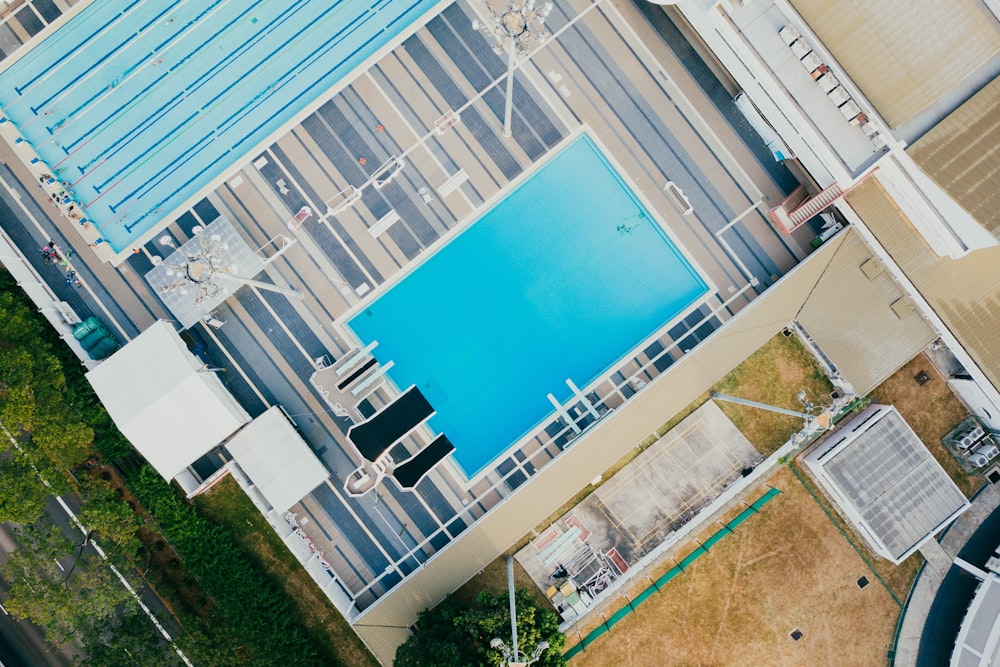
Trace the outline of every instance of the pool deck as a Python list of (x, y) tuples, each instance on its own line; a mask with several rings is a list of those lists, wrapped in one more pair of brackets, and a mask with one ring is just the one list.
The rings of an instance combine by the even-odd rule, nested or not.
[[(440, 465), (411, 493), (403, 493), (390, 480), (363, 498), (347, 497), (342, 482), (360, 461), (345, 435), (349, 422), (335, 416), (308, 382), (317, 357), (339, 358), (351, 347), (339, 328), (345, 314), (371, 299), (423, 255), (474, 218), (483, 206), (562, 141), (585, 127), (718, 291), (594, 387), (585, 387), (614, 409), (808, 255), (811, 233), (804, 229), (791, 238), (778, 233), (767, 223), (766, 210), (781, 201), (794, 184), (770, 162), (762, 144), (752, 153), (730, 121), (736, 112), (713, 101), (729, 99), (732, 91), (700, 87), (691, 74), (706, 71), (683, 41), (669, 47), (634, 4), (621, 2), (558, 2), (547, 24), (557, 36), (522, 63), (516, 77), (513, 138), (501, 137), (505, 63), (470, 26), (477, 5), (454, 3), (261, 153), (249, 156), (233, 176), (165, 229), (178, 245), (191, 237), (193, 228), (224, 214), (255, 248), (282, 233), (298, 242), (258, 277), (302, 290), (302, 302), (246, 286), (216, 311), (221, 329), (198, 324), (189, 333), (213, 365), (228, 369), (220, 377), (253, 416), (279, 403), (296, 422), (304, 438), (332, 471), (332, 478), (293, 508), (357, 607), (364, 609), (522, 483), (570, 442), (567, 428), (549, 428), (498, 460), (469, 486), (453, 465)], [(152, 241), (118, 267), (102, 262), (44, 196), (36, 177), (7, 145), (0, 145), (5, 164), (0, 173), (0, 209), (5, 229), (52, 288), (82, 316), (98, 315), (128, 339), (169, 313), (142, 277), (167, 250)], [(405, 158), (405, 168), (383, 189), (366, 187), (358, 204), (333, 216), (324, 212), (346, 187), (368, 184), (374, 171), (393, 155)], [(60, 268), (45, 264), (37, 249), (50, 239), (72, 253), (83, 288), (66, 288)], [(685, 216), (663, 185), (673, 180), (689, 199), (694, 211)], [(450, 109), (460, 111), (461, 121), (438, 136), (433, 125)], [(315, 213), (292, 231), (286, 224), (306, 205)], [(371, 407), (383, 405), (393, 396), (381, 388), (371, 397)], [(403, 443), (409, 449), (425, 436), (418, 431)]]
[(0, 11), (0, 63), (12, 56), (17, 55), (24, 45), (50, 25), (56, 23), (73, 8), (78, 5), (85, 4), (90, 0), (7, 0)]

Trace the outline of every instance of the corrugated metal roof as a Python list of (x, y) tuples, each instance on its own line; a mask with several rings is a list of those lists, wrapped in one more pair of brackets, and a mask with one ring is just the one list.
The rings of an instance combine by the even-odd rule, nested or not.
[(977, 0), (950, 0), (946, 2), (903, 0), (791, 0), (792, 4), (889, 124), (896, 128), (912, 118), (1000, 50), (1000, 35), (996, 21)]
[(976, 250), (960, 259), (938, 257), (924, 245), (908, 220), (875, 177), (870, 177), (845, 195), (845, 201), (852, 207), (922, 295), (995, 387), (1000, 387), (1000, 346), (996, 343), (1000, 326), (1000, 246)]
[(925, 172), (982, 225), (1000, 240), (1000, 78), (999, 76), (946, 117), (906, 151)]
[(878, 262), (854, 230), (849, 230), (825, 273), (798, 314), (797, 319), (835, 365), (842, 376), (862, 395), (867, 394), (935, 339), (937, 335), (919, 314), (907, 308), (903, 291), (886, 271), (872, 272), (871, 262)]

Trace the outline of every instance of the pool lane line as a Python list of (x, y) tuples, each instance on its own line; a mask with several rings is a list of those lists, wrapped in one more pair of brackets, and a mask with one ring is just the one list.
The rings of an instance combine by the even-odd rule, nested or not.
[[(113, 126), (110, 121), (123, 119), (128, 111), (136, 106), (144, 99), (153, 93), (150, 89), (145, 95), (135, 98), (126, 105), (119, 107), (112, 115), (107, 117), (91, 129), (95, 129), (103, 125), (105, 126), (101, 130), (83, 135), (88, 137), (99, 136)], [(139, 133), (143, 132), (176, 108), (177, 108), (184, 98), (184, 94), (191, 91), (190, 89), (177, 95), (145, 118), (140, 124)], [(257, 32), (251, 40), (248, 40), (242, 45), (244, 53), (262, 38), (260, 32)], [(188, 65), (185, 61), (190, 59), (193, 52), (190, 53), (176, 65), (168, 70), (168, 75), (176, 70), (180, 67)], [(285, 21), (289, 12), (285, 12), (262, 28), (270, 28), (275, 25), (276, 21)], [(225, 67), (234, 62), (234, 58), (230, 57), (227, 62), (219, 64), (212, 68), (214, 71)], [(94, 159), (102, 156), (106, 158), (110, 158), (117, 154), (118, 149), (108, 155), (107, 148), (98, 155)], [(135, 129), (117, 141), (111, 144), (111, 148), (117, 146), (122, 140), (127, 138), (131, 135), (135, 134)], [(235, 19), (227, 25), (226, 30), (230, 30), (237, 26), (239, 19)], [(129, 140), (119, 150), (124, 149), (134, 138)], [(181, 127), (191, 119), (187, 118), (177, 128)], [(205, 81), (198, 86), (199, 88), (209, 82)], [(259, 5), (264, 0), (260, 0), (255, 4)], [(162, 138), (157, 144), (164, 143)], [(222, 31), (217, 31), (216, 35), (220, 35)], [(162, 111), (169, 106), (171, 107), (165, 111)], [(119, 116), (116, 120), (113, 116)], [(172, 133), (177, 131), (176, 128)], [(303, 6), (302, 2), (299, 6)]]
[[(205, 75), (195, 80), (195, 87), (189, 87), (176, 95), (146, 116), (140, 123), (133, 125), (133, 129), (114, 142), (94, 159), (102, 156), (109, 159), (128, 146), (130, 142), (178, 107), (188, 95), (210, 82), (206, 80), (199, 82)], [(241, 46), (241, 52), (227, 57), (227, 62), (217, 64), (212, 70), (223, 69), (236, 61), (239, 56), (246, 52), (261, 39), (259, 32)], [(181, 123), (176, 125), (171, 134), (175, 132), (190, 119), (186, 119)], [(172, 73), (180, 67), (186, 64), (182, 61), (179, 65), (173, 67), (167, 72)], [(129, 103), (134, 108), (141, 100), (135, 98)], [(114, 115), (124, 116), (124, 113), (119, 113), (126, 105), (118, 108)], [(111, 125), (105, 125), (98, 135), (108, 129)], [(109, 121), (110, 116), (99, 124), (95, 128)], [(156, 143), (161, 143), (170, 135), (166, 135)], [(271, 21), (266, 27), (274, 26), (276, 21)], [(282, 21), (286, 19), (287, 15), (277, 17)], [(230, 27), (234, 26), (237, 21), (232, 21)], [(149, 91), (142, 99), (149, 95), (153, 91)], [(112, 152), (107, 151), (112, 149), (117, 149)]]
[[(369, 13), (359, 17), (350, 25), (331, 37), (296, 63), (295, 67), (298, 71), (291, 74), (282, 76), (275, 84), (271, 84), (265, 88), (239, 110), (222, 121), (222, 124), (229, 123), (231, 127), (223, 128), (220, 133), (221, 124), (210, 133), (220, 136), (233, 127), (243, 118), (260, 106), (264, 101), (268, 100), (305, 70), (313, 65), (318, 59), (356, 31), (372, 18), (373, 14)], [(280, 114), (303, 95), (317, 85), (331, 72), (342, 65), (359, 51), (368, 46), (378, 35), (374, 36), (343, 58), (321, 78), (290, 100), (249, 132), (244, 132), (244, 136), (240, 138), (237, 144), (244, 142), (249, 137)], [(171, 175), (178, 168), (190, 160), (190, 155), (185, 159), (188, 150), (157, 173), (160, 182)], [(221, 107), (227, 98), (235, 94), (231, 88), (224, 93), (209, 101), (202, 109), (210, 114), (217, 108)], [(283, 43), (272, 50), (266, 59), (267, 62), (274, 62), (277, 54), (288, 49), (289, 43)], [(160, 184), (148, 185), (154, 179), (150, 179), (129, 194), (135, 194), (140, 188), (148, 186), (149, 191)], [(237, 83), (248, 77), (259, 77), (263, 74), (258, 71), (253, 71), (240, 79)], [(205, 135), (196, 145), (200, 144), (210, 135)], [(171, 143), (177, 138), (175, 136), (165, 143)], [(329, 13), (331, 9), (323, 12), (322, 17)], [(226, 153), (230, 153), (236, 147), (231, 147)], [(135, 167), (148, 162), (148, 158)], [(127, 177), (136, 170), (135, 169), (124, 176)], [(165, 145), (157, 149), (158, 153)], [(299, 38), (304, 39), (305, 35)], [(139, 196), (144, 196), (147, 192)]]
[(101, 167), (106, 161), (102, 160), (100, 163), (93, 167), (88, 171), (84, 172), (77, 180), (72, 182), (66, 190), (70, 190), (74, 188), (78, 185), (91, 173), (95, 170)]
[[(295, 11), (291, 11), (280, 15), (270, 22), (265, 26), (261, 27), (265, 29), (262, 31), (258, 31), (254, 36), (254, 37), (247, 41), (241, 46), (244, 53), (254, 44), (260, 41), (275, 25), (279, 25), (287, 21), (289, 17), (297, 11), (297, 8)], [(190, 149), (185, 153), (189, 153), (188, 158), (182, 161), (180, 165), (177, 165), (178, 160), (175, 159), (170, 166), (172, 172), (190, 160), (193, 155), (192, 152), (193, 150), (195, 154), (201, 150), (202, 146), (205, 142), (208, 137), (208, 134), (200, 140)], [(130, 196), (135, 194), (135, 192), (140, 188), (138, 188), (121, 199), (116, 205), (109, 207), (113, 213), (116, 208), (129, 199)], [(310, 57), (317, 53), (323, 51), (323, 47), (326, 47), (328, 43), (336, 41), (336, 35), (334, 38), (327, 40), (327, 44), (325, 44), (321, 47), (314, 50)], [(130, 232), (139, 222), (148, 216), (143, 214), (137, 222), (126, 226), (126, 230)], [(148, 158), (153, 156), (149, 156), (139, 165), (135, 165), (134, 167), (125, 177), (129, 176), (136, 171), (139, 167), (148, 162)], [(171, 143), (173, 143), (173, 138), (169, 141), (161, 144), (154, 154), (161, 152), (165, 147)], [(160, 206), (175, 195), (180, 189), (176, 189), (170, 193), (166, 199), (159, 204)], [(258, 97), (251, 101), (247, 106), (251, 106), (255, 107), (260, 105), (258, 101), (261, 96)], [(213, 165), (217, 162), (224, 156), (232, 152), (233, 148), (231, 148), (210, 164)], [(229, 62), (225, 63), (222, 67), (216, 66), (218, 67), (212, 68), (217, 71), (222, 68), (227, 66), (233, 62), (235, 62), (235, 58), (231, 58)], [(189, 117), (179, 126), (181, 127), (191, 121), (191, 117)], [(265, 99), (271, 96), (277, 90), (273, 90), (270, 94), (265, 94), (264, 97)], [(109, 179), (103, 183), (98, 187), (103, 187), (113, 179)], [(283, 49), (279, 48), (272, 51), (272, 56)], [(238, 142), (241, 143), (246, 140), (248, 135), (244, 133), (244, 137)], [(329, 13), (333, 9), (331, 8), (324, 12), (321, 17)], [(120, 184), (121, 180), (113, 185), (111, 189), (113, 189)], [(305, 38), (304, 34), (300, 33), (299, 41)], [(167, 176), (172, 175), (172, 173), (160, 178), (161, 183)], [(263, 124), (259, 124), (254, 130), (255, 131), (259, 130), (262, 125)], [(217, 36), (224, 31), (217, 31), (213, 39)], [(158, 187), (159, 183), (156, 184), (149, 189)], [(308, 57), (299, 62), (301, 63), (309, 59)], [(273, 118), (274, 114), (272, 116), (268, 118), (268, 122)], [(344, 61), (342, 60), (337, 66), (342, 65)], [(364, 44), (366, 45), (372, 41), (371, 39)], [(356, 50), (350, 54), (352, 57), (357, 50)], [(218, 128), (212, 133), (214, 134), (218, 132)], [(163, 174), (164, 170), (160, 170), (159, 174)], [(199, 174), (204, 172), (205, 170), (204, 168)], [(149, 181), (147, 181), (144, 185), (148, 185)], [(107, 191), (104, 192), (100, 195), (103, 196)], [(285, 105), (282, 110), (288, 106), (289, 105)], [(367, 14), (370, 18), (371, 13)], [(203, 44), (208, 42), (207, 39)], [(279, 90), (283, 85), (278, 87)], [(267, 93), (267, 89), (265, 89), (265, 93)], [(188, 182), (192, 181), (189, 178)], [(227, 29), (231, 27), (228, 25)], [(91, 202), (92, 204), (96, 199)], [(310, 90), (313, 86), (310, 86)], [(353, 30), (349, 32), (354, 32)], [(199, 50), (201, 47), (199, 45)], [(223, 97), (228, 97), (227, 95)], [(221, 99), (219, 103), (221, 104)], [(301, 94), (298, 96), (301, 97)], [(114, 178), (114, 176), (111, 177)], [(184, 184), (187, 185), (187, 183)], [(148, 193), (143, 194), (149, 194)]]
[[(171, 144), (178, 139), (183, 128), (203, 112), (208, 111), (206, 115), (210, 115), (216, 108), (220, 108), (227, 99), (236, 94), (234, 88), (248, 77), (259, 77), (262, 75), (260, 71), (253, 70), (241, 78), (223, 94), (217, 96), (208, 103), (212, 106), (203, 106), (198, 113), (190, 115), (171, 132), (172, 136), (165, 141), (162, 140), (158, 142), (154, 151), (146, 153), (144, 159), (137, 163), (133, 163), (131, 169), (124, 173), (119, 171), (98, 187), (102, 186), (117, 176), (121, 176), (122, 180), (128, 178)], [(252, 105), (255, 109), (259, 105), (261, 101), (268, 99), (297, 76), (301, 72), (297, 72), (291, 77), (286, 76), (279, 86), (270, 85), (248, 103), (244, 105), (243, 110)], [(268, 62), (274, 62), (275, 55), (288, 50), (295, 46), (295, 42), (284, 42), (272, 51), (268, 58)], [(318, 52), (322, 51), (323, 47), (329, 48), (330, 44), (341, 36), (338, 34), (324, 43), (322, 47), (315, 49), (305, 58), (300, 60), (297, 66), (307, 61)], [(272, 114), (265, 122), (259, 124), (249, 133), (244, 133), (244, 136), (240, 138), (237, 144), (244, 142), (251, 135), (272, 119), (276, 114)], [(172, 167), (174, 171), (179, 165), (175, 166), (178, 161), (186, 154), (190, 153), (190, 148), (186, 152), (172, 161), (167, 168), (162, 169), (155, 175), (160, 175)], [(145, 186), (153, 179), (150, 179), (141, 185), (120, 200), (119, 204)], [(195, 145), (196, 148), (203, 144), (210, 135), (216, 132), (218, 128), (215, 128), (212, 132), (202, 136)], [(321, 14), (321, 17), (325, 16), (334, 10), (334, 8), (329, 8)], [(316, 81), (313, 85), (306, 89), (306, 91), (310, 90), (320, 82)], [(298, 41), (307, 38), (301, 32)], [(294, 101), (301, 97), (305, 90), (296, 97), (291, 100)], [(222, 155), (230, 153), (236, 147), (232, 147)], [(344, 63), (343, 58), (337, 65), (337, 68)], [(284, 110), (290, 103), (280, 108), (279, 112)], [(280, 18), (282, 22), (287, 20), (287, 16)], [(190, 156), (180, 164), (182, 165), (190, 159)], [(169, 174), (160, 177), (161, 181), (169, 175)], [(358, 51), (356, 50), (350, 54), (352, 56)], [(330, 69), (327, 74), (334, 70)], [(371, 14), (366, 15), (370, 18)], [(232, 63), (226, 63), (227, 66)], [(206, 82), (200, 85), (205, 85)], [(175, 194), (176, 190), (171, 195)]]
[(61, 160), (53, 165), (52, 166), (52, 170), (58, 169), (62, 166), (64, 162), (89, 143), (90, 139), (88, 138), (79, 146), (72, 151), (67, 153), (67, 155)]
[[(144, 97), (141, 93), (128, 102), (122, 104), (100, 122), (81, 133), (78, 142), (86, 137), (98, 136), (108, 128), (98, 129), (110, 121), (123, 110), (127, 111), (131, 105), (133, 106), (149, 95), (148, 91)], [(196, 28), (195, 22), (189, 22), (185, 29), (177, 33), (175, 40), (183, 39), (185, 32), (189, 33)], [(167, 70), (168, 75), (178, 69), (193, 52), (189, 53), (181, 59), (178, 64)], [(115, 86), (100, 89), (105, 93), (105, 97), (111, 94), (111, 90), (124, 82), (120, 82)], [(207, 10), (198, 15), (197, 20), (201, 20), (214, 12)], [(212, 7), (221, 10), (226, 0), (220, 0)], [(257, 0), (257, 5), (265, 0)], [(67, 144), (72, 147), (73, 143)]]
[[(101, 70), (104, 63), (117, 57), (120, 52), (134, 44), (139, 44), (144, 32), (150, 30), (152, 26), (157, 25), (162, 17), (170, 12), (172, 8), (168, 7), (144, 25), (140, 25), (137, 31), (130, 34), (128, 38), (115, 45), (95, 62), (90, 63), (86, 75), (82, 77), (74, 77), (51, 95), (39, 103), (39, 108), (46, 106), (54, 99), (61, 96), (67, 91), (81, 85)], [(55, 67), (48, 73), (55, 74)], [(71, 54), (67, 54), (67, 59), (62, 62), (67, 62)]]
[[(66, 62), (73, 56), (74, 52), (90, 42), (114, 23), (119, 20), (121, 16), (129, 11), (138, 4), (142, 4), (146, 0), (134, 0), (131, 4), (81, 40), (77, 40), (76, 44), (70, 49), (61, 55), (57, 52), (51, 53), (38, 49), (34, 49), (16, 63), (15, 67), (21, 64), (27, 69), (34, 64), (35, 58), (27, 59), (33, 55), (42, 58), (50, 58), (54, 56), (59, 56), (59, 62)], [(19, 100), (23, 101), (27, 100), (23, 93), (41, 79), (42, 80), (55, 73), (51, 63), (43, 62), (44, 68), (26, 81), (21, 87), (16, 86), (12, 87), (19, 96)], [(77, 25), (83, 26), (85, 22), (81, 22)], [(70, 21), (70, 26), (74, 22)]]
[[(285, 81), (276, 88), (272, 88), (271, 90), (265, 89), (264, 94), (256, 98), (246, 105), (244, 105), (244, 108), (252, 106), (255, 108), (262, 102), (261, 97), (267, 99), (271, 97), (299, 74), (318, 60), (319, 56), (328, 51), (335, 46), (355, 32), (361, 26), (355, 26), (351, 31), (342, 30), (341, 33), (348, 32), (342, 38), (340, 34), (334, 36), (327, 40), (319, 47), (315, 49), (305, 58), (301, 59), (299, 63), (300, 69), (291, 77), (285, 77)], [(115, 188), (126, 178), (135, 172), (157, 154), (163, 150), (178, 137), (175, 136), (166, 142), (161, 142), (153, 154), (147, 154), (146, 159), (137, 165), (133, 165), (133, 169), (128, 172), (108, 190), (102, 193), (98, 199), (102, 197), (111, 189)], [(359, 51), (370, 44), (375, 39), (385, 32), (385, 26), (380, 31), (365, 42), (361, 46), (350, 53), (346, 58), (342, 58), (335, 66), (327, 71), (327, 75), (344, 64), (344, 62), (354, 56)], [(249, 136), (260, 129), (264, 125), (289, 106), (290, 103), (280, 108), (276, 113), (271, 115), (263, 123), (259, 123), (250, 133), (244, 133), (244, 135), (237, 144), (245, 142)], [(158, 209), (178, 193), (182, 189), (188, 185), (194, 178), (187, 180), (182, 187), (176, 189), (160, 202), (156, 205)], [(208, 168), (213, 166), (224, 157), (233, 151), (236, 147), (232, 147), (214, 160), (197, 174), (196, 177), (205, 172)], [(137, 221), (129, 225), (124, 225), (125, 229), (129, 232), (149, 216), (148, 210), (147, 213), (143, 214)], [(303, 92), (293, 99), (297, 99), (320, 83), (326, 77), (324, 76), (317, 80)], [(370, 11), (358, 18), (362, 25), (374, 15)], [(190, 160), (190, 156), (179, 165), (175, 166), (176, 160), (171, 164), (172, 172)], [(208, 134), (196, 143), (194, 149), (200, 150), (201, 146), (205, 141), (208, 136)], [(127, 195), (110, 209), (114, 211), (116, 207), (127, 201), (130, 196)], [(296, 42), (307, 39), (309, 30), (304, 33), (300, 33)], [(283, 22), (287, 19), (287, 15), (276, 20), (278, 21), (273, 21), (267, 25), (271, 26), (278, 22)], [(229, 95), (225, 95), (217, 102), (216, 106), (220, 105)], [(410, 9), (406, 12), (413, 11), (419, 4), (412, 4)], [(283, 49), (278, 49), (272, 50), (272, 54), (278, 53)], [(322, 17), (331, 12), (332, 9), (323, 12)], [(191, 117), (189, 117), (181, 126), (191, 121)], [(294, 42), (291, 44), (286, 43), (284, 47), (294, 46)], [(96, 199), (88, 203), (88, 207), (98, 200)], [(313, 30), (320, 29), (314, 22)], [(111, 179), (104, 182), (105, 186)], [(158, 173), (162, 174), (165, 170), (162, 170)], [(259, 75), (259, 71), (253, 74)], [(401, 20), (397, 17), (396, 21)], [(134, 190), (130, 195), (135, 193)], [(227, 66), (231, 63), (226, 63)], [(177, 130), (174, 133), (176, 136)], [(262, 34), (258, 32), (257, 35)], [(217, 66), (215, 69), (219, 69)]]

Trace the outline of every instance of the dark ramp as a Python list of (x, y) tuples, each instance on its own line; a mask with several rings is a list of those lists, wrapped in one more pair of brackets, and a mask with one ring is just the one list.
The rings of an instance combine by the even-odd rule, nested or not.
[(403, 489), (413, 489), (433, 467), (456, 449), (443, 433), (416, 455), (395, 468), (392, 474)]
[(363, 423), (353, 426), (348, 433), (348, 437), (365, 459), (374, 462), (381, 456), (396, 442), (422, 422), (434, 414), (434, 410), (420, 391), (412, 385), (395, 400)]

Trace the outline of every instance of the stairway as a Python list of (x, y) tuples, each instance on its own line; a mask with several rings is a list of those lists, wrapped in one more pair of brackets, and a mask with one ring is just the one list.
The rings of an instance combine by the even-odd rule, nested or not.
[(843, 194), (843, 189), (838, 183), (834, 183), (814, 196), (809, 197), (802, 185), (791, 193), (780, 205), (769, 212), (771, 220), (785, 233), (790, 233), (829, 206)]

